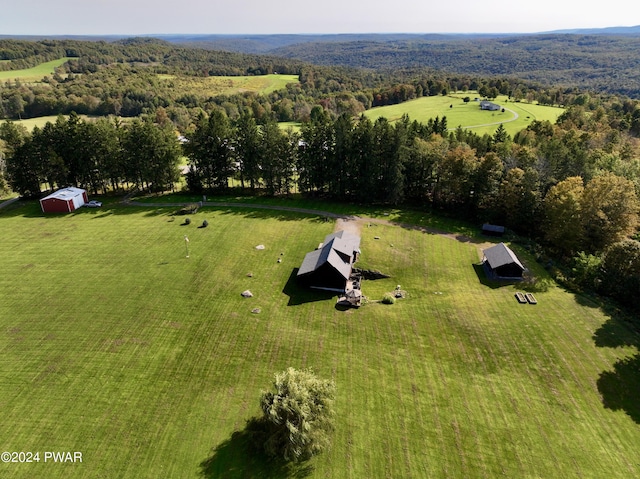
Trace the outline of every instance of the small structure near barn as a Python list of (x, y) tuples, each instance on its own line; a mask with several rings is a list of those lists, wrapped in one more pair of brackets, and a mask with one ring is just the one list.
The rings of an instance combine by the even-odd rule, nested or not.
[(344, 296), (340, 296), (338, 299), (337, 304), (341, 306), (345, 306), (359, 308), (362, 304), (362, 300), (363, 298), (362, 291), (358, 289), (349, 289)]
[(497, 111), (501, 109), (500, 105), (485, 100), (480, 102), (480, 106), (481, 110)]
[(500, 243), (483, 251), (483, 264), (486, 274), (490, 279), (513, 280), (522, 280), (526, 269), (522, 264), (513, 251), (503, 243)]
[(45, 213), (49, 213), (60, 212), (65, 213), (72, 212), (81, 207), (88, 202), (88, 198), (86, 190), (74, 187), (68, 187), (56, 191), (40, 200), (41, 209)]
[(505, 232), (505, 228), (504, 226), (494, 225), (487, 223), (486, 223), (482, 225), (482, 234), (490, 236), (502, 236)]
[(351, 278), (353, 265), (357, 260), (360, 253), (360, 237), (343, 230), (326, 236), (321, 247), (311, 252), (307, 253), (297, 273), (297, 280), (302, 284), (312, 288), (343, 293), (347, 291)]

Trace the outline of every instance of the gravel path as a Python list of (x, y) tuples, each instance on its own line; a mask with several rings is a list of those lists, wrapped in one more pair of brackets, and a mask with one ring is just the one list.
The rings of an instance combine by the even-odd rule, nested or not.
[(16, 197), (0, 203), (0, 209), (10, 205), (11, 204), (19, 200), (21, 198), (17, 197)]

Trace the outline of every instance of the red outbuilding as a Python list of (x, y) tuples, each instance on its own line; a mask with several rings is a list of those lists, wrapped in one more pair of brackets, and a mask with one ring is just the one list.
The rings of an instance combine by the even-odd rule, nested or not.
[(88, 200), (88, 198), (86, 190), (74, 187), (69, 187), (67, 188), (61, 189), (45, 197), (40, 200), (41, 208), (44, 213), (63, 212), (71, 212), (84, 205)]

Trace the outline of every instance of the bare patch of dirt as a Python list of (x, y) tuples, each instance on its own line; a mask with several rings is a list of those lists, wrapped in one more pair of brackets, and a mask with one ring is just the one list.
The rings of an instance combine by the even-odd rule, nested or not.
[(334, 232), (343, 230), (355, 235), (360, 236), (363, 225), (365, 221), (364, 219), (355, 217), (350, 217), (348, 218), (338, 218), (334, 228)]

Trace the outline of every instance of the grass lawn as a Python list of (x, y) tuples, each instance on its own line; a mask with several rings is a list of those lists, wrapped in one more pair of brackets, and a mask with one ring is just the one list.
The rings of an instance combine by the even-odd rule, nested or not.
[(0, 71), (0, 81), (15, 80), (20, 80), (26, 82), (34, 82), (42, 80), (46, 75), (51, 75), (56, 71), (54, 70), (72, 58), (69, 57), (63, 57), (63, 58), (43, 63), (35, 67), (21, 70), (5, 71)]
[[(409, 115), (410, 119), (425, 123), (430, 119), (447, 117), (447, 126), (452, 130), (460, 126), (471, 129), (479, 135), (494, 133), (499, 124), (503, 123), (506, 130), (512, 136), (535, 120), (550, 120), (553, 124), (564, 109), (557, 107), (544, 106), (526, 103), (509, 101), (507, 96), (500, 96), (493, 101), (503, 107), (506, 111), (485, 111), (481, 110), (478, 102), (473, 101), (474, 91), (443, 96), (423, 97), (400, 104), (373, 108), (364, 113), (373, 121), (382, 115), (391, 121), (397, 121), (405, 114)], [(466, 104), (462, 99), (467, 96), (473, 100)]]
[(278, 124), (281, 129), (286, 131), (286, 130), (290, 129), (295, 132), (300, 132), (302, 124), (301, 122), (291, 121), (289, 122), (279, 122)]
[[(553, 284), (526, 252), (514, 247), (538, 281), (514, 286), (487, 283), (476, 267), (484, 239), (453, 238), (380, 222), (386, 220), (432, 223), (428, 217), (395, 210), (362, 227), (362, 266), (390, 273), (391, 279), (363, 282), (364, 294), (375, 301), (399, 283), (409, 296), (393, 305), (370, 303), (357, 310), (336, 310), (335, 299), (301, 290), (291, 279), (303, 258), (336, 226), (317, 217), (282, 211), (206, 207), (190, 217), (190, 226), (171, 215), (176, 207), (128, 207), (106, 200), (103, 209), (83, 209), (75, 214), (42, 216), (37, 203), (15, 204), (0, 210), (0, 291), (0, 362), (1, 451), (40, 451), (40, 463), (0, 463), (0, 477), (245, 478), (286, 477), (247, 455), (239, 434), (247, 419), (259, 413), (259, 392), (270, 387), (274, 373), (288, 367), (313, 367), (320, 376), (334, 379), (337, 386), (337, 424), (331, 451), (310, 461), (309, 477), (356, 478), (550, 478), (639, 478), (640, 415), (637, 406), (638, 368), (628, 373), (625, 360), (636, 358), (640, 339), (620, 318)], [(83, 463), (57, 464), (43, 461), (45, 451), (80, 451)], [(524, 288), (535, 293), (538, 305), (520, 305), (513, 296)], [(240, 297), (245, 288), (253, 291), (253, 299)], [(184, 236), (189, 236), (189, 259)], [(197, 228), (207, 218), (209, 227)]]

